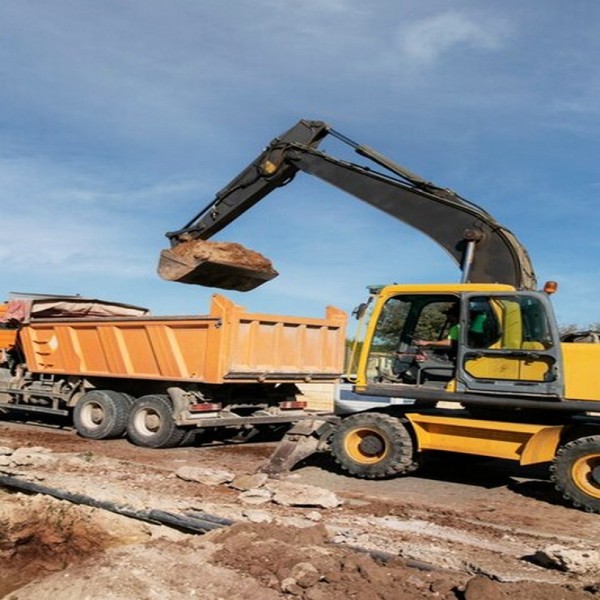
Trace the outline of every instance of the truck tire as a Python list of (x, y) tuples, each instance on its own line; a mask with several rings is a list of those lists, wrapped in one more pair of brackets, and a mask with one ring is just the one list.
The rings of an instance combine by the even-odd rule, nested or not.
[(165, 448), (174, 447), (180, 444), (186, 436), (187, 430), (176, 425), (173, 418), (172, 406), (167, 396), (161, 395), (147, 395), (137, 399), (131, 409), (127, 426), (127, 435), (130, 441), (139, 446), (154, 448)]
[(574, 506), (590, 512), (600, 513), (600, 434), (576, 439), (565, 444), (557, 451), (556, 456), (550, 468), (551, 476), (557, 490)]
[(415, 453), (412, 437), (406, 426), (406, 420), (379, 413), (358, 413), (344, 419), (333, 435), (331, 449), (336, 462), (345, 470), (356, 477), (375, 479), (410, 473), (417, 469), (418, 465), (414, 459)]
[(131, 396), (110, 390), (93, 390), (84, 394), (75, 405), (73, 416), (74, 427), (82, 437), (92, 439), (104, 439), (120, 437), (125, 431), (128, 420), (129, 411), (133, 400)]

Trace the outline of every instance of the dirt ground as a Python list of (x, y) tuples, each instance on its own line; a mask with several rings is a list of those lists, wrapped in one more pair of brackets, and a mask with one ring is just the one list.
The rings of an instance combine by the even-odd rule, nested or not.
[(453, 599), (600, 600), (600, 517), (566, 507), (552, 490), (545, 469), (520, 469), (502, 461), (436, 454), (429, 455), (418, 475), (381, 481), (365, 481), (346, 477), (325, 457), (311, 457), (279, 482), (251, 476), (273, 451), (275, 441), (240, 444), (204, 443), (200, 439), (191, 447), (162, 450), (135, 447), (123, 439), (99, 442), (81, 439), (67, 427), (34, 425), (5, 420), (0, 422), (0, 474), (138, 511), (160, 510), (179, 515), (199, 513), (234, 522), (204, 534), (192, 533), (43, 495), (20, 492), (0, 485), (0, 597), (16, 600), (58, 598), (62, 600), (204, 598), (214, 600), (294, 598), (313, 600), (358, 598), (362, 600)]

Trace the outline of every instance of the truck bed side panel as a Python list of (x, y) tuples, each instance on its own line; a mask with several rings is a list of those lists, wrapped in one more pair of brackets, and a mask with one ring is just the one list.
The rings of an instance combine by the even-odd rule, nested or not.
[[(16, 329), (12, 327), (7, 324), (0, 322), (0, 350), (8, 349), (12, 347), (15, 343), (17, 334)], [(0, 303), (0, 321), (6, 313), (7, 309), (7, 303)]]
[(215, 295), (209, 316), (187, 317), (146, 317), (94, 319), (63, 319), (35, 321), (21, 328), (20, 335), (28, 367), (33, 372), (78, 375), (88, 377), (117, 377), (222, 383), (228, 381), (287, 381), (334, 380), (343, 370), (345, 327), (345, 313), (329, 307), (325, 319), (301, 318), (249, 313), (220, 295)]
[(268, 379), (277, 378), (281, 379), (311, 377), (322, 378), (326, 376), (337, 377), (343, 369), (345, 328), (339, 319), (294, 319), (252, 314), (241, 316), (232, 330), (232, 342), (228, 356), (229, 360), (224, 369), (224, 379), (238, 378), (248, 374), (259, 373)]
[(29, 369), (34, 372), (153, 379), (185, 380), (192, 379), (207, 380), (205, 372), (208, 330), (213, 322), (199, 320), (178, 320), (170, 321), (135, 319), (136, 320), (57, 323), (35, 323), (22, 328), (21, 337)]

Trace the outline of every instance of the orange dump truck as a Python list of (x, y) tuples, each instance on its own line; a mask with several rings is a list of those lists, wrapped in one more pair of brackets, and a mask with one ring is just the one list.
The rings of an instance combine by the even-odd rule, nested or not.
[(82, 436), (97, 439), (121, 436), (126, 431), (131, 442), (148, 447), (167, 447), (182, 444), (199, 430), (223, 427), (250, 433), (266, 427), (309, 419), (332, 408), (327, 401), (327, 384), (332, 389), (343, 369), (346, 314), (329, 306), (323, 319), (250, 313), (221, 295), (214, 295), (209, 315), (154, 317), (142, 308), (75, 297), (18, 297), (0, 306), (0, 410), (67, 415), (72, 414), (75, 427)]

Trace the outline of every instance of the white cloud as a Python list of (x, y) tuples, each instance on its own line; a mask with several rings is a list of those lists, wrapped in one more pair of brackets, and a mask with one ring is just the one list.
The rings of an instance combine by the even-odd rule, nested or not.
[(478, 50), (498, 50), (502, 45), (506, 27), (503, 22), (497, 19), (482, 19), (476, 20), (473, 16), (456, 12), (445, 12), (411, 23), (399, 31), (397, 43), (405, 59), (427, 65), (435, 62), (449, 52), (460, 47)]

